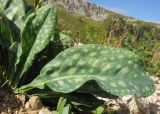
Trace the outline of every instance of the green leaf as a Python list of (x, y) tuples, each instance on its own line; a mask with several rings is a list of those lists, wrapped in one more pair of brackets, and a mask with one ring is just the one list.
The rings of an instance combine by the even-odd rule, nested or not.
[(70, 111), (70, 104), (67, 103), (67, 99), (62, 97), (61, 97), (58, 102), (57, 109), (57, 114), (71, 114)]
[[(71, 47), (72, 43), (72, 38), (65, 34), (61, 33), (60, 34), (60, 41), (64, 48), (64, 49), (68, 49), (66, 48)], [(55, 40), (56, 40), (56, 39), (55, 38)]]
[(53, 39), (50, 41), (52, 41), (48, 49), (49, 54), (48, 55), (51, 59), (49, 60), (51, 60), (58, 54), (62, 51), (63, 51), (68, 48), (72, 46), (72, 38), (71, 38), (68, 36), (62, 33), (60, 33), (56, 31), (55, 34), (55, 36), (51, 38)]
[(14, 42), (16, 43), (13, 43), (9, 49), (9, 61), (8, 72), (7, 70), (8, 74), (8, 79), (10, 82), (11, 84), (12, 82), (15, 78), (14, 75), (15, 77), (15, 71), (17, 70), (17, 66), (20, 61), (21, 53), (22, 55), (22, 50), (20, 44), (18, 42)]
[(76, 90), (77, 92), (84, 93), (89, 93), (99, 97), (107, 98), (114, 99), (118, 98), (118, 96), (113, 95), (105, 91), (99, 87), (100, 86), (96, 83), (97, 82), (92, 80), (90, 81), (89, 81), (84, 84), (82, 85), (84, 86), (82, 86)]
[(27, 3), (37, 9), (38, 8), (42, 5), (44, 0), (26, 0)]
[(29, 84), (21, 87), (17, 92), (24, 92), (31, 89), (36, 88), (43, 89), (45, 84), (50, 88), (56, 92), (69, 93), (75, 91), (88, 81), (92, 80), (96, 81), (101, 88), (105, 91), (118, 96), (131, 95), (144, 96), (148, 96), (152, 94), (155, 90), (153, 82), (148, 76), (145, 71), (142, 63), (137, 56), (133, 53), (129, 51), (117, 48), (113, 48), (101, 45), (87, 44), (89, 45), (84, 45), (70, 48), (66, 50), (61, 53), (54, 59), (50, 62), (41, 70), (40, 75), (36, 78)]
[(21, 67), (21, 71), (20, 76), (17, 80), (25, 78), (25, 74), (33, 64), (36, 58), (40, 52), (41, 52), (46, 48), (50, 41), (53, 36), (54, 38), (54, 35), (56, 27), (57, 15), (56, 10), (53, 6), (47, 5), (46, 5), (37, 10), (36, 12), (31, 14), (26, 20), (24, 28), (22, 31), (21, 36), (21, 42), (23, 53), (22, 52), (22, 57), (21, 64), (25, 66), (19, 66)]
[[(15, 24), (7, 18), (2, 10), (3, 5), (2, 4), (1, 2), (3, 1), (0, 1), (0, 33), (1, 31), (0, 36), (0, 56), (1, 56), (0, 60), (0, 64), (3, 64), (4, 65), (6, 70), (7, 70), (8, 66), (8, 54), (9, 48), (14, 42), (19, 40), (19, 35), (20, 33), (19, 28), (17, 28)], [(3, 2), (5, 2), (4, 0)]]
[(18, 40), (19, 29), (15, 27), (13, 23), (4, 16), (3, 13), (0, 13), (0, 33), (1, 31), (0, 38), (0, 64), (3, 64), (4, 65), (6, 70), (7, 70), (8, 64), (8, 54), (9, 48), (15, 41), (19, 41)]
[(16, 41), (18, 41), (19, 29), (13, 24), (14, 23), (10, 21), (5, 15), (1, 14), (0, 15), (1, 19), (0, 20), (0, 24), (1, 38), (3, 45), (7, 45), (5, 46), (9, 48), (9, 46), (10, 46)]
[(62, 114), (63, 110), (64, 105), (65, 107), (66, 99), (62, 97), (61, 97), (58, 102), (57, 108), (57, 112), (60, 114)]
[[(33, 46), (37, 41), (41, 40), (41, 38), (45, 39), (46, 41), (49, 36), (49, 41), (51, 38), (53, 34), (54, 36), (56, 17), (56, 12), (54, 8), (51, 6), (47, 5), (39, 9), (34, 13), (30, 14), (26, 20), (25, 25), (21, 33), (21, 42), (22, 48), (24, 52), (23, 53), (23, 57), (26, 58), (28, 57), (29, 53), (31, 50)], [(42, 42), (43, 40), (40, 42)], [(51, 34), (48, 34), (49, 33)]]
[(68, 94), (67, 98), (69, 101), (70, 102), (77, 108), (80, 110), (86, 110), (84, 111), (89, 110), (87, 111), (91, 110), (96, 109), (96, 108), (104, 103), (105, 102), (98, 99), (94, 96), (92, 94), (84, 93), (77, 92), (73, 92), (73, 93)]
[(104, 114), (105, 108), (103, 106), (99, 106), (94, 112), (94, 114)]
[[(7, 54), (8, 48), (5, 47), (1, 42), (0, 40), (0, 66), (2, 66), (6, 69), (7, 69), (8, 63), (8, 52)], [(1, 36), (0, 39), (1, 41)]]
[(0, 0), (0, 8), (6, 16), (7, 18), (13, 22), (14, 22), (15, 26), (16, 24), (18, 28), (22, 29), (24, 24), (25, 18), (26, 15), (28, 11), (28, 7), (26, 3), (25, 4), (25, 0)]
[(36, 15), (37, 14), (33, 13), (27, 17), (23, 30), (21, 32), (21, 42), (20, 42), (22, 46), (23, 53), (22, 57), (23, 55), (23, 60), (25, 61), (28, 56), (31, 49), (35, 41), (36, 37), (36, 33), (34, 33), (34, 30), (32, 26), (32, 21), (35, 17)]

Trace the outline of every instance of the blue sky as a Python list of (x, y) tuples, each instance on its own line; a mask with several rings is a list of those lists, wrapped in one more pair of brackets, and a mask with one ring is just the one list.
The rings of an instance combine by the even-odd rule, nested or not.
[(106, 8), (107, 9), (120, 13), (127, 16), (131, 16), (137, 18), (141, 20), (148, 21), (156, 22), (160, 23), (160, 0), (88, 0), (90, 1)]

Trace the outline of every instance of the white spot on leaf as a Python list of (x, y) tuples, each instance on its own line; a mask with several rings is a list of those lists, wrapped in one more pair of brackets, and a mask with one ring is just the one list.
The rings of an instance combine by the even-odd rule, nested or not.
[(81, 82), (85, 79), (81, 78), (77, 77), (79, 78), (75, 78), (74, 81), (77, 82)]
[(126, 83), (124, 81), (120, 80), (119, 79), (118, 84), (119, 86), (123, 87), (127, 87)]
[(97, 53), (95, 52), (91, 52), (93, 53), (88, 54), (93, 57), (97, 55)]
[(64, 85), (64, 81), (58, 81), (59, 86), (60, 85)]
[(111, 86), (114, 87), (118, 87), (118, 85), (112, 82), (111, 81)]
[(123, 75), (128, 73), (129, 71), (128, 67), (125, 67), (121, 69), (120, 74), (124, 74)]
[(111, 57), (111, 60), (114, 61), (116, 59), (113, 57)]
[(124, 57), (125, 56), (121, 55), (117, 57), (120, 59), (123, 59)]
[(119, 64), (115, 66), (117, 67), (116, 68), (118, 69), (122, 67), (123, 66)]
[(128, 62), (128, 64), (132, 64), (133, 63), (130, 59)]
[(111, 65), (109, 64), (103, 68), (102, 71), (105, 71), (111, 68)]

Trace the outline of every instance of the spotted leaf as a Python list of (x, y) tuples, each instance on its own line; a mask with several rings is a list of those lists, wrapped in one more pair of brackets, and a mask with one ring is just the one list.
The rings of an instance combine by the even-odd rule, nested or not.
[(8, 74), (8, 80), (12, 81), (9, 83), (13, 83), (11, 82), (16, 78), (14, 77), (15, 73), (16, 69), (17, 71), (17, 65), (18, 65), (20, 61), (20, 57), (22, 53), (22, 50), (20, 44), (17, 42), (15, 42), (10, 46), (9, 51), (9, 61), (8, 72), (7, 70)]
[[(51, 39), (54, 35), (55, 30), (56, 26), (56, 17), (57, 19), (56, 13), (56, 9), (53, 7), (49, 5), (48, 5), (41, 8), (36, 12), (36, 17), (30, 22), (32, 22), (32, 26), (36, 36), (35, 41), (33, 39), (33, 42), (31, 43), (30, 42), (29, 36), (27, 37), (22, 37), (22, 48), (25, 53), (25, 48), (27, 48), (26, 42), (29, 42), (28, 44), (29, 44), (33, 44), (30, 50), (28, 49), (29, 50), (28, 55), (26, 61), (24, 65), (23, 72), (22, 70), (21, 77), (23, 76), (23, 75), (31, 66), (37, 54), (39, 54), (49, 43)], [(25, 39), (24, 44), (23, 42), (23, 38)], [(28, 24), (27, 22), (26, 24)], [(32, 31), (31, 29), (30, 31)]]
[[(16, 78), (18, 80), (15, 80), (14, 84), (17, 84), (18, 82), (23, 83), (23, 79), (26, 78), (28, 78), (26, 74), (29, 70), (37, 58), (36, 57), (49, 45), (49, 41), (50, 43), (52, 37), (54, 37), (56, 26), (56, 19), (57, 17), (56, 10), (53, 6), (49, 5), (47, 5), (42, 7), (35, 12), (29, 15), (26, 20), (24, 26), (24, 27), (21, 32), (21, 42), (20, 42), (22, 49), (22, 53), (20, 62), (21, 62), (18, 67)], [(22, 81), (19, 81), (20, 80)]]
[(29, 12), (29, 8), (28, 6), (25, 2), (25, 0), (0, 0), (0, 6), (3, 12), (9, 20), (10, 20), (16, 25), (17, 25), (18, 28), (22, 29), (24, 25), (25, 18), (27, 14), (28, 10)]
[[(20, 87), (17, 92), (24, 92), (31, 89), (38, 88), (43, 89), (45, 84), (54, 91), (64, 93), (69, 93), (75, 91), (87, 82), (91, 80), (96, 81), (99, 86), (105, 91), (118, 96), (130, 95), (145, 96), (151, 95), (155, 91), (154, 85), (146, 73), (143, 65), (141, 61), (135, 54), (129, 51), (122, 49), (117, 48), (113, 48), (101, 45), (88, 44), (88, 45), (77, 46), (68, 49), (62, 52), (54, 59), (45, 66), (41, 71), (39, 76), (33, 80), (30, 84)], [(87, 88), (86, 91), (87, 93)]]

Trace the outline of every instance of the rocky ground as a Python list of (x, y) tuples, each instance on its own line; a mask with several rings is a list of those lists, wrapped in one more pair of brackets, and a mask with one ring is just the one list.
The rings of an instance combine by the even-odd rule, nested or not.
[(24, 95), (16, 95), (16, 96), (11, 93), (9, 93), (5, 91), (0, 91), (0, 114), (52, 114), (52, 112), (50, 112), (47, 108), (43, 107), (41, 100), (36, 96), (31, 97), (26, 103), (26, 99)]
[[(111, 111), (117, 112), (117, 114), (160, 114), (160, 79), (156, 77), (151, 77), (151, 78), (155, 83), (156, 90), (153, 95), (150, 96), (146, 98), (131, 96), (125, 96), (115, 100), (116, 99), (108, 99), (100, 98), (106, 101), (106, 110)], [(5, 91), (0, 90), (0, 114), (52, 114), (52, 112), (47, 109), (47, 108), (43, 106), (41, 100), (36, 96), (31, 97), (28, 101), (24, 95), (14, 95)]]
[(156, 77), (152, 77), (151, 75), (151, 79), (155, 82), (156, 91), (150, 96), (145, 98), (132, 96), (125, 96), (115, 100), (109, 99), (104, 99), (106, 102), (107, 107), (109, 107), (106, 109), (111, 110), (113, 110), (117, 112), (117, 114), (160, 114), (160, 79)]

